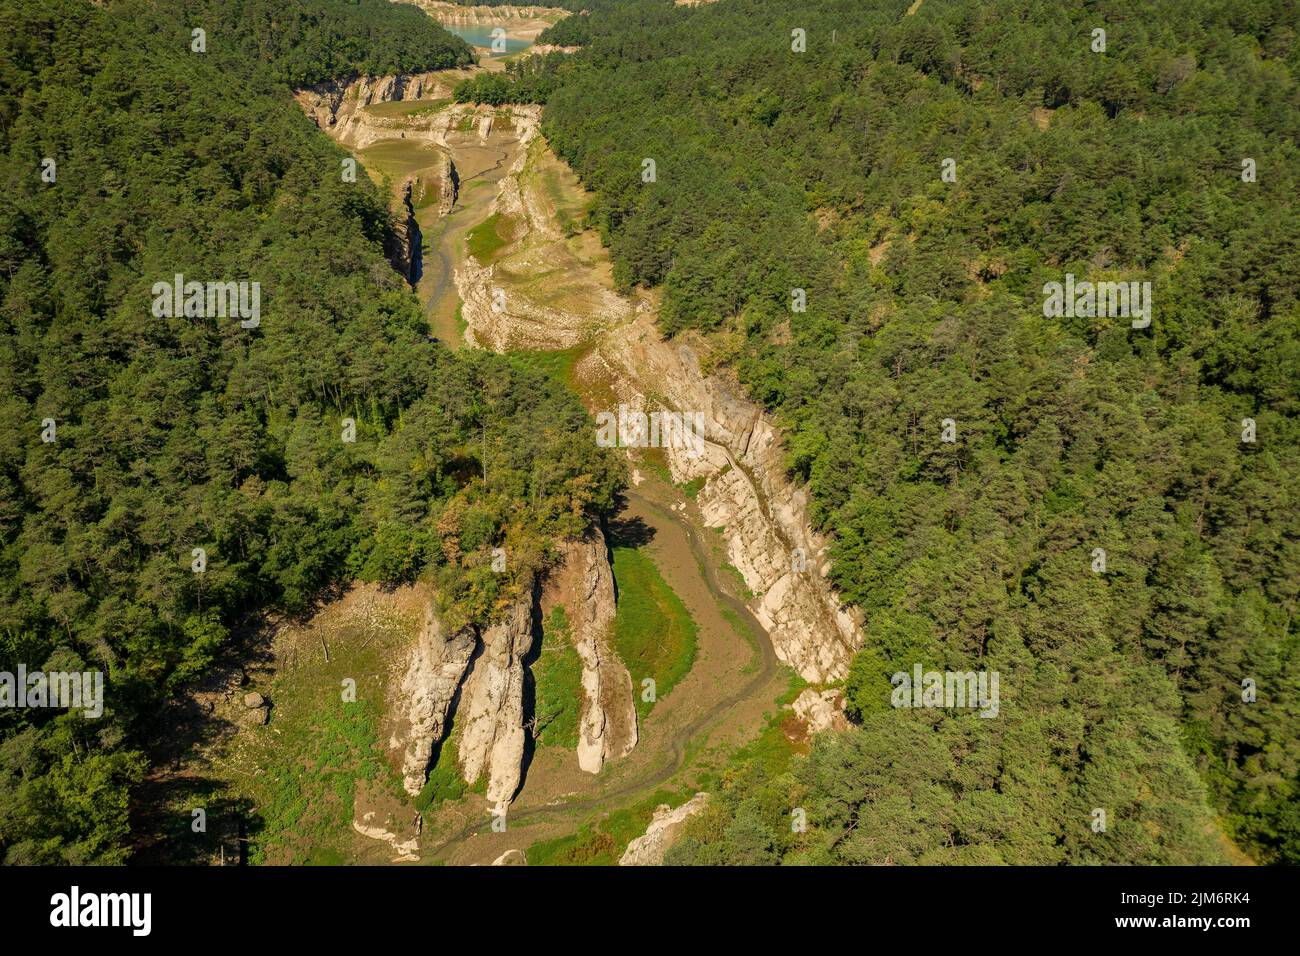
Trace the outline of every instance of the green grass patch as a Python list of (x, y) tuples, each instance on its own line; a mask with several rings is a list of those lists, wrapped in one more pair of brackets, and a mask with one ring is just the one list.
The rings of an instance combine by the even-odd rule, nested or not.
[(742, 668), (741, 673), (746, 674), (754, 672), (760, 664), (762, 659), (760, 644), (745, 620), (732, 608), (724, 604), (719, 604), (719, 610), (720, 614), (737, 635), (741, 637), (754, 654), (753, 658)]
[(440, 158), (440, 151), (430, 144), (418, 140), (402, 139), (384, 139), (356, 152), (364, 164), (375, 168), (396, 180), (438, 163)]
[(489, 263), (508, 241), (502, 234), (503, 223), (499, 213), (495, 213), (469, 231), (466, 237), (467, 248), (470, 255), (483, 264)]
[[(414, 209), (419, 210), (435, 208), (441, 203), (442, 198), (441, 194), (442, 182), (441, 177), (431, 172), (422, 172), (419, 177), (414, 196)], [(431, 238), (432, 229), (425, 229), (423, 233), (426, 237)], [(428, 225), (432, 226), (437, 222), (434, 220)]]
[(641, 461), (648, 471), (665, 483), (670, 485), (674, 483), (671, 471), (667, 463), (667, 458), (663, 448), (657, 447), (639, 449)]
[(336, 700), (312, 714), (311, 720), (298, 725), (286, 721), (274, 752), (276, 757), (255, 780), (261, 824), (251, 841), (251, 858), (254, 863), (282, 862), (327, 863), (334, 857), (342, 859), (342, 838), (349, 833), (354, 814), (355, 787), (358, 780), (373, 780), (388, 772), (379, 757), (380, 750), (375, 709), (369, 702), (343, 703)]
[(575, 366), (587, 349), (587, 345), (578, 345), (565, 350), (550, 351), (534, 350), (518, 350), (505, 353), (506, 357), (517, 366), (542, 373), (570, 389), (576, 391), (574, 370)]
[(707, 481), (707, 476), (697, 476), (681, 486), (683, 493), (692, 500), (695, 500)]
[(539, 730), (538, 744), (576, 750), (578, 743), (578, 727), (583, 694), (581, 680), (582, 666), (580, 657), (572, 645), (567, 618), (563, 607), (555, 607), (543, 630), (540, 653), (530, 668), (535, 684), (535, 711)]
[(739, 594), (746, 600), (751, 599), (754, 595), (748, 586), (742, 573), (732, 564), (728, 562), (722, 562), (720, 566), (727, 575), (733, 579), (738, 589)]
[(641, 680), (651, 677), (655, 682), (656, 698), (664, 698), (689, 671), (695, 659), (697, 627), (682, 601), (667, 584), (650, 556), (637, 548), (615, 546), (613, 550), (613, 572), (618, 588), (618, 604), (614, 627), (614, 645), (632, 677), (635, 702), (640, 719), (645, 719), (654, 703), (643, 700)]
[(403, 117), (412, 118), (433, 114), (441, 111), (453, 103), (453, 98), (432, 100), (393, 101), (371, 104), (362, 108), (366, 112), (377, 117), (388, 118), (399, 118)]
[[(269, 723), (240, 733), (237, 751), (214, 765), (214, 776), (228, 778), (232, 794), (252, 805), (248, 850), (251, 862), (273, 864), (323, 864), (351, 858), (355, 849), (354, 808), (359, 786), (409, 806), (400, 775), (383, 757), (385, 746), (380, 737), (380, 719), (384, 706), (383, 680), (391, 655), (408, 643), (419, 622), (395, 613), (363, 622), (351, 616), (300, 637), (267, 686), (257, 687), (273, 703)], [(344, 700), (345, 680), (355, 680), (355, 701)], [(322, 641), (330, 648), (327, 662)]]
[(449, 738), (443, 741), (440, 747), (438, 760), (431, 769), (424, 787), (415, 800), (415, 807), (422, 812), (426, 812), (432, 807), (445, 800), (455, 801), (463, 796), (467, 788), (455, 758), (457, 749), (454, 741)]
[(768, 714), (763, 728), (757, 737), (727, 754), (720, 767), (702, 768), (696, 789), (712, 792), (729, 785), (748, 767), (759, 766), (765, 779), (770, 779), (790, 769), (796, 760), (806, 754), (807, 744), (801, 746), (792, 741), (785, 731), (786, 723), (795, 718), (784, 706), (791, 703), (808, 684), (792, 669), (787, 668), (788, 688), (774, 700), (776, 708)]
[(547, 153), (545, 143), (539, 140), (531, 147), (526, 173), (545, 196), (554, 210), (557, 222), (566, 236), (574, 235), (584, 227), (587, 209), (587, 194), (575, 176), (557, 159)]

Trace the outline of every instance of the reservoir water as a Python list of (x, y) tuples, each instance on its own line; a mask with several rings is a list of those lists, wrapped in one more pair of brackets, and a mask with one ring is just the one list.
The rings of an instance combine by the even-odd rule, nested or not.
[[(493, 38), (492, 33), (500, 25), (458, 25), (442, 24), (445, 29), (460, 37), (473, 46), (491, 48)], [(519, 52), (532, 45), (533, 41), (515, 38), (507, 36), (505, 43), (505, 54), (511, 54)]]

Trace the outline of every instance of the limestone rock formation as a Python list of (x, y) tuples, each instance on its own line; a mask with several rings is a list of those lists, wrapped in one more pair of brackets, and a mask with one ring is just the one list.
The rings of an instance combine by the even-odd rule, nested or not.
[(579, 725), (578, 759), (581, 770), (597, 774), (606, 762), (627, 755), (637, 743), (637, 726), (632, 684), (628, 671), (609, 643), (615, 611), (614, 583), (603, 533), (595, 527), (584, 540), (567, 542), (561, 547), (563, 561), (548, 577), (542, 598), (543, 620), (555, 603), (564, 606), (570, 626), (570, 637), (582, 663), (583, 702)]
[(386, 255), (393, 267), (403, 279), (413, 286), (419, 282), (422, 266), (421, 257), (422, 235), (415, 213), (413, 198), (413, 188), (417, 180), (409, 177), (402, 184), (399, 191), (399, 201), (394, 221), (394, 229), (386, 243)]
[(705, 808), (708, 794), (698, 793), (690, 800), (674, 810), (664, 803), (657, 808), (645, 834), (631, 841), (619, 862), (619, 866), (661, 866), (667, 851), (678, 838), (687, 820)]
[(479, 632), (470, 627), (448, 636), (431, 605), (408, 659), (390, 719), (389, 749), (402, 770), (404, 789), (416, 796), (425, 784), (434, 747), (447, 736), (453, 703), (460, 694), (455, 713), (457, 756), (463, 777), (471, 785), (486, 775), (488, 799), (501, 814), (520, 786), (526, 737), (523, 700), (524, 660), (532, 648), (535, 601), (545, 617), (551, 608), (563, 606), (570, 625), (570, 637), (582, 663), (583, 704), (579, 727), (578, 759), (581, 769), (595, 774), (608, 761), (628, 754), (638, 739), (630, 675), (609, 644), (615, 608), (614, 584), (604, 536), (596, 527), (584, 539), (561, 544), (562, 559), (539, 590), (529, 586), (497, 622)]
[(805, 725), (809, 733), (812, 734), (834, 729), (840, 730), (847, 729), (848, 724), (841, 707), (841, 693), (837, 690), (827, 690), (820, 693), (811, 688), (805, 688), (791, 706), (795, 714)]
[(389, 749), (399, 753), (404, 787), (409, 794), (418, 795), (424, 786), (433, 748), (445, 735), (449, 709), (466, 671), (477, 642), (473, 631), (467, 628), (451, 635), (445, 634), (435, 612), (430, 608), (412, 651), (400, 687), (400, 702), (396, 727), (389, 740)]
[(459, 196), (459, 173), (450, 155), (444, 153), (437, 178), (439, 189), (439, 216), (445, 216), (451, 212)]
[[(428, 167), (400, 182), (394, 200), (394, 230), (385, 242), (385, 254), (396, 271), (412, 286), (420, 280), (422, 237), (415, 210), (430, 189), (437, 191), (439, 215), (450, 213), (459, 194), (459, 173), (448, 151), (448, 137), (473, 107), (434, 108), (434, 99), (446, 100), (452, 94), (448, 74), (426, 73), (378, 77), (362, 77), (346, 82), (330, 82), (296, 92), (296, 100), (319, 127), (343, 145), (359, 151), (380, 140), (402, 138), (428, 143)], [(366, 108), (382, 102), (430, 100), (430, 109), (401, 116), (382, 116)]]
[(409, 118), (400, 123), (368, 112), (365, 107), (387, 102), (449, 99), (457, 78), (454, 72), (427, 72), (373, 77), (365, 76), (347, 80), (334, 80), (296, 91), (295, 98), (317, 125), (340, 143), (358, 149), (366, 147), (378, 139), (397, 138), (403, 133), (421, 139), (421, 130), (433, 130), (441, 113), (431, 113), (428, 123), (422, 123), (412, 132)]
[(533, 646), (531, 586), (527, 594), (510, 606), (502, 620), (486, 628), (481, 635), (483, 648), (464, 684), (457, 720), (460, 733), (458, 749), (464, 779), (472, 785), (485, 773), (487, 778), (487, 799), (502, 814), (519, 787), (525, 742), (523, 711), (523, 658)]

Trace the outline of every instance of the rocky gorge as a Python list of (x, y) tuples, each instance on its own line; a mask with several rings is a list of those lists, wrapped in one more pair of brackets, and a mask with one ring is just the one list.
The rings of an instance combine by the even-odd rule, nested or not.
[[(703, 523), (719, 530), (728, 557), (749, 591), (749, 609), (770, 638), (777, 657), (813, 684), (842, 679), (853, 651), (861, 642), (860, 622), (827, 585), (826, 543), (810, 529), (806, 490), (788, 481), (778, 429), (727, 375), (702, 370), (700, 356), (708, 346), (692, 340), (665, 341), (656, 330), (651, 295), (620, 296), (608, 281), (568, 267), (573, 244), (592, 241), (559, 224), (553, 200), (530, 164), (546, 153), (537, 106), (493, 110), (437, 101), (450, 90), (443, 76), (361, 78), (340, 86), (299, 92), (299, 102), (324, 131), (356, 151), (399, 139), (427, 144), (436, 177), (421, 171), (400, 183), (399, 206), (410, 212), (436, 187), (439, 218), (455, 210), (462, 183), (453, 154), (470, 140), (509, 149), (486, 215), (497, 218), (507, 239), (502, 253), (484, 262), (467, 255), (454, 268), (454, 287), (462, 306), (465, 342), (496, 351), (578, 349), (575, 373), (580, 394), (593, 413), (620, 402), (634, 409), (698, 413), (705, 425), (699, 449), (664, 448), (662, 458), (674, 482), (700, 484), (696, 500)], [(446, 632), (432, 607), (403, 662), (397, 691), (387, 709), (385, 739), (408, 796), (419, 795), (441, 748), (452, 747), (458, 771), (467, 784), (480, 783), (493, 814), (504, 815), (521, 787), (530, 753), (525, 670), (545, 619), (562, 606), (581, 666), (582, 695), (576, 756), (580, 770), (592, 775), (630, 754), (640, 737), (631, 679), (610, 638), (617, 597), (602, 529), (594, 526), (585, 539), (561, 543), (555, 563), (487, 626)], [(661, 859), (668, 841), (656, 838), (649, 857)], [(539, 292), (538, 275), (566, 284)], [(410, 102), (409, 110), (374, 109), (381, 104)], [(393, 257), (399, 272), (411, 276), (401, 255)]]

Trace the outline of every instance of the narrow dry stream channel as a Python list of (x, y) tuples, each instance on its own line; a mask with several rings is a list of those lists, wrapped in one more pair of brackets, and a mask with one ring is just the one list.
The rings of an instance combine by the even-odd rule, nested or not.
[(488, 209), (497, 192), (497, 185), (504, 176), (510, 155), (507, 149), (489, 146), (467, 145), (453, 151), (453, 159), (461, 173), (458, 200), (450, 213), (442, 218), (426, 236), (428, 251), (424, 260), (425, 270), (420, 286), (420, 295), (425, 301), (425, 311), (435, 336), (453, 347), (461, 345), (461, 334), (455, 318), (460, 301), (454, 282), (454, 270), (464, 259), (466, 238), (469, 232), (486, 218)]
[[(695, 674), (656, 705), (656, 710), (641, 726), (640, 740), (632, 754), (595, 776), (566, 771), (535, 754), (525, 773), (523, 787), (509, 810), (507, 834), (493, 834), (488, 816), (474, 807), (448, 807), (430, 820), (421, 854), (423, 862), (488, 862), (506, 848), (526, 849), (531, 842), (573, 831), (585, 821), (646, 798), (678, 776), (697, 747), (717, 736), (731, 742), (752, 737), (784, 686), (781, 669), (767, 634), (721, 570), (721, 559), (685, 495), (676, 487), (654, 476), (627, 488), (621, 517), (640, 520), (655, 533), (650, 554), (690, 611), (700, 632)], [(451, 158), (461, 172), (459, 197), (451, 212), (426, 229), (425, 275), (419, 290), (434, 335), (455, 349), (464, 345), (456, 317), (460, 301), (453, 274), (465, 264), (467, 235), (488, 218), (503, 179), (519, 154), (519, 144), (511, 138), (497, 139), (495, 133), (485, 142), (466, 138), (450, 142)]]

